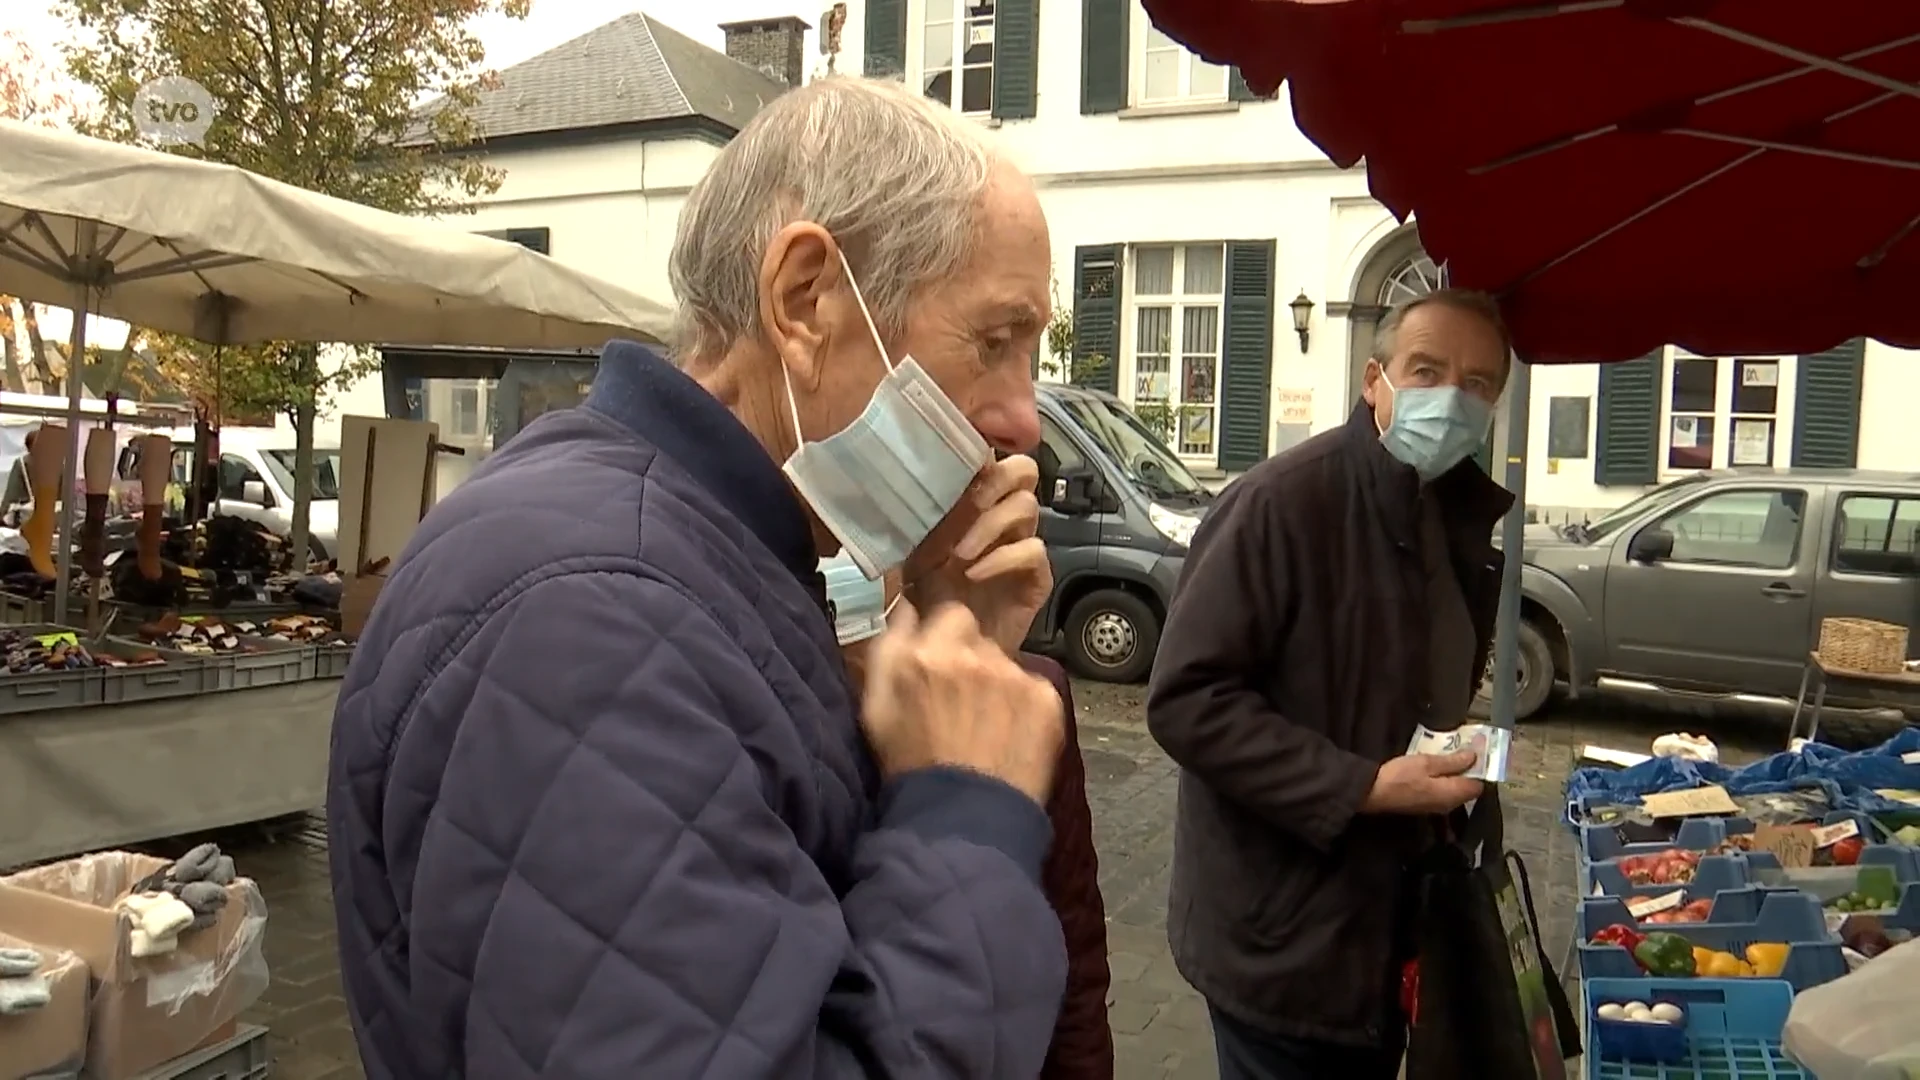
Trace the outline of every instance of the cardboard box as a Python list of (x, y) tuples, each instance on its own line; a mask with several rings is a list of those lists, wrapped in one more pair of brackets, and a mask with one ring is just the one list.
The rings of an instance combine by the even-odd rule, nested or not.
[(386, 580), (384, 569), (378, 572), (362, 573), (346, 578), (340, 603), (342, 635), (350, 640), (358, 640), (369, 618)]
[(40, 953), (42, 963), (35, 974), (48, 980), (51, 999), (46, 1005), (26, 1013), (0, 1017), (0, 1080), (19, 1080), (26, 1077), (72, 1074), (81, 1068), (87, 1046), (89, 973), (86, 964), (77, 955), (0, 933), (0, 949), (28, 948)]
[(263, 950), (266, 910), (256, 885), (244, 878), (227, 887), (228, 901), (213, 926), (181, 934), (175, 951), (157, 956), (133, 958), (129, 943), (130, 924), (111, 906), (137, 882), (168, 865), (167, 860), (126, 852), (102, 852), (35, 868), (0, 879), (0, 931), (77, 954), (91, 971), (85, 1077), (95, 1080), (124, 1080), (198, 1047), (231, 1022), (266, 989), (267, 973)]

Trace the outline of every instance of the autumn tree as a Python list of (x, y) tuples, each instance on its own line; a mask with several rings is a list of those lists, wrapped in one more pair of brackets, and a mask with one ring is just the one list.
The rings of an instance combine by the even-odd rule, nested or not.
[[(476, 156), (446, 152), (473, 144), (479, 134), (468, 113), (484, 80), (484, 47), (469, 29), (472, 19), (495, 12), (524, 19), (529, 0), (88, 0), (61, 0), (57, 7), (82, 45), (69, 52), (69, 72), (101, 97), (104, 106), (89, 132), (122, 141), (137, 142), (132, 105), (138, 87), (162, 75), (183, 75), (207, 88), (218, 109), (202, 144), (173, 150), (233, 165), (322, 193), (401, 213), (442, 215), (468, 210), (475, 198), (496, 191), (501, 175)], [(293, 418), (297, 432), (293, 550), (303, 560), (308, 550), (308, 508), (314, 481), (313, 432), (316, 415), (330, 393), (373, 369), (369, 350), (358, 350), (344, 365), (323, 372), (314, 343), (296, 343), (265, 348), (220, 350), (223, 382)], [(212, 365), (212, 346), (168, 341), (162, 351), (184, 351)], [(437, 97), (441, 105), (423, 116), (420, 105)]]

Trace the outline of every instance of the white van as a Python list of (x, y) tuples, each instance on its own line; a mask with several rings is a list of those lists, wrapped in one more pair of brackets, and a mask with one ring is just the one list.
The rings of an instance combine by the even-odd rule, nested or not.
[[(278, 536), (288, 536), (292, 527), (295, 450), (292, 433), (277, 429), (230, 427), (221, 430), (216, 513), (256, 521)], [(314, 451), (315, 478), (309, 516), (311, 558), (332, 559), (337, 550), (340, 479), (340, 451), (338, 447), (316, 447)], [(174, 444), (172, 482), (184, 488), (190, 477), (194, 429), (187, 427), (169, 432)], [(138, 488), (138, 456), (131, 445), (121, 453), (117, 473), (122, 483)], [(128, 502), (138, 502), (138, 490), (129, 491)]]

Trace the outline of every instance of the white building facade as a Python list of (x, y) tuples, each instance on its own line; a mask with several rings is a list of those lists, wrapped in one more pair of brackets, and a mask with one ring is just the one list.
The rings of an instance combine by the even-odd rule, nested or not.
[[(1363, 171), (1338, 169), (1296, 129), (1287, 100), (1257, 100), (1233, 71), (1202, 62), (1152, 28), (1136, 0), (851, 0), (823, 16), (820, 49), (837, 71), (893, 75), (980, 122), (1036, 180), (1052, 231), (1058, 306), (1073, 314), (1074, 355), (1039, 359), (1045, 377), (1071, 377), (1112, 390), (1149, 419), (1196, 471), (1222, 478), (1347, 419), (1376, 324), (1389, 305), (1434, 287), (1439, 277), (1411, 226), (1398, 223), (1368, 195)], [(769, 97), (802, 80), (804, 22), (789, 18), (728, 27), (728, 60), (636, 13), (506, 72), (488, 104), (489, 160), (506, 178), (465, 225), (519, 240), (597, 274), (667, 298), (666, 264), (681, 203), (727, 137)], [(1874, 343), (1856, 343), (1816, 356), (1700, 358), (1671, 349), (1629, 364), (1555, 366), (1534, 371), (1527, 502), (1549, 520), (1612, 507), (1671, 476), (1700, 467), (1813, 465), (1901, 469), (1920, 462), (1899, 406), (1920, 383), (1916, 358)], [(455, 481), (531, 406), (511, 375), (445, 352), (435, 356), (391, 355), (383, 392), (391, 412), (438, 419), (446, 439), (475, 452), (443, 469), (443, 488)], [(686, 86), (685, 107), (645, 114), (619, 106), (638, 69), (652, 65)], [(551, 367), (552, 392), (532, 395), (533, 406), (567, 404), (591, 378), (590, 356)], [(364, 390), (342, 405), (364, 412)], [(614, 101), (598, 113), (580, 103)]]

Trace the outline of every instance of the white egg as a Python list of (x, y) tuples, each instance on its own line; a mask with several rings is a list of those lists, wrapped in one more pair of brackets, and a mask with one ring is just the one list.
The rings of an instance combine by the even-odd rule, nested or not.
[(1651, 1018), (1651, 1011), (1648, 1006), (1637, 1002), (1629, 1005), (1626, 1011), (1627, 1019), (1634, 1022), (1648, 1022)]
[(1598, 1015), (1601, 1020), (1622, 1021), (1626, 1019), (1626, 1010), (1622, 1005), (1615, 1003), (1606, 1003), (1598, 1007)]
[(1678, 1024), (1684, 1021), (1685, 1014), (1679, 1006), (1668, 1002), (1662, 1002), (1654, 1005), (1650, 1010), (1650, 1014), (1653, 1019), (1660, 1022), (1670, 1024)]

